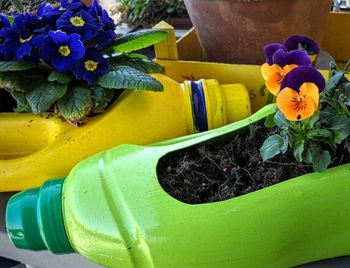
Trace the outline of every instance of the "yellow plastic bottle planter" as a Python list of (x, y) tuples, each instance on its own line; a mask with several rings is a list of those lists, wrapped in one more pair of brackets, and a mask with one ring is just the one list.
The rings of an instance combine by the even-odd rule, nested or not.
[(123, 143), (145, 144), (215, 128), (248, 117), (250, 113), (250, 103), (248, 93), (245, 87), (240, 84), (220, 86), (216, 80), (201, 80), (197, 82), (186, 82), (182, 85), (163, 75), (153, 75), (163, 83), (165, 89), (163, 93), (140, 91), (125, 91), (111, 108), (104, 114), (91, 118), (86, 126), (76, 128), (64, 122), (52, 114), (47, 114), (40, 116), (29, 114), (1, 113), (0, 118), (0, 191), (20, 190), (40, 185), (46, 179), (67, 175), (72, 167), (84, 158)]
[(7, 229), (11, 240), (17, 247), (35, 250), (48, 249), (55, 253), (67, 253), (77, 251), (92, 261), (108, 267), (129, 268), (162, 268), (166, 267), (197, 268), (261, 268), (288, 267), (317, 260), (350, 254), (350, 194), (350, 164), (330, 169), (322, 173), (312, 173), (245, 195), (220, 202), (192, 205), (181, 202), (168, 195), (161, 187), (157, 178), (156, 169), (159, 159), (168, 153), (186, 148), (190, 146), (232, 135), (236, 131), (262, 119), (275, 111), (275, 105), (269, 105), (247, 119), (210, 131), (167, 141), (150, 146), (122, 145), (88, 159), (77, 165), (65, 179), (46, 182), (40, 189), (29, 190), (12, 197), (7, 206), (6, 219)]

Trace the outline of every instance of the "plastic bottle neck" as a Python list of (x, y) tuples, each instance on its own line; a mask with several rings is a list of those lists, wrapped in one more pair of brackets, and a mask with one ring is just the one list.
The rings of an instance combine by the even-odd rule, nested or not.
[(10, 239), (15, 246), (19, 248), (34, 250), (43, 250), (48, 249), (52, 252), (58, 254), (75, 252), (69, 243), (64, 224), (62, 210), (62, 193), (63, 179), (49, 180), (40, 189), (33, 189), (22, 192), (13, 196), (8, 203), (6, 213), (6, 226)]
[(185, 81), (182, 85), (182, 93), (185, 112), (185, 120), (188, 133), (192, 133), (201, 132), (216, 128), (248, 117), (251, 113), (250, 99), (246, 87), (241, 84), (230, 84), (220, 85), (218, 81), (214, 79), (202, 79), (197, 81)]

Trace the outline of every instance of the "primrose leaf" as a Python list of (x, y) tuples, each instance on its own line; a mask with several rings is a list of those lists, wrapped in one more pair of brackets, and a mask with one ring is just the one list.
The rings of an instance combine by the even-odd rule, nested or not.
[(312, 154), (312, 159), (313, 169), (317, 172), (321, 172), (327, 169), (327, 168), (331, 162), (331, 156), (329, 152), (330, 151), (324, 150), (322, 151), (318, 149), (314, 150), (311, 150)]
[(290, 126), (291, 124), (285, 117), (282, 112), (278, 110), (275, 115), (274, 117), (274, 121), (277, 126), (281, 128), (286, 128)]
[(304, 141), (301, 141), (297, 142), (294, 146), (293, 153), (295, 158), (298, 162), (302, 162), (303, 157), (302, 156), (302, 155), (304, 151), (304, 147), (305, 143)]
[(13, 16), (5, 15), (5, 16), (9, 21), (11, 25), (12, 25), (14, 21), (14, 17)]
[(325, 90), (334, 90), (338, 85), (340, 83), (346, 72), (347, 71), (335, 71), (333, 75), (328, 80), (326, 84), (326, 86)]
[(122, 56), (124, 57), (116, 57), (109, 60), (110, 65), (115, 66), (121, 65), (128, 66), (129, 66), (142, 72), (149, 73), (164, 73), (164, 67), (157, 63), (153, 61), (146, 59), (134, 58), (130, 58), (126, 56)]
[(28, 86), (29, 85), (33, 83), (27, 79), (23, 78), (19, 72), (0, 72), (0, 88), (3, 88), (12, 91), (12, 90), (19, 91), (25, 91)]
[(18, 91), (14, 90), (10, 90), (10, 93), (12, 96), (16, 101), (17, 103), (17, 107), (13, 110), (18, 113), (25, 112), (30, 112), (32, 111), (30, 106), (25, 96), (25, 93), (23, 92)]
[(98, 86), (93, 86), (92, 88), (91, 86), (92, 93), (92, 97), (93, 103), (92, 112), (95, 113), (101, 113), (105, 111), (108, 105), (112, 99), (114, 95), (115, 91), (114, 90), (106, 89), (102, 87)]
[(22, 0), (10, 0), (10, 1), (15, 8), (18, 12), (22, 13), (24, 12), (24, 8), (22, 2)]
[(73, 78), (72, 75), (68, 74), (61, 73), (56, 71), (52, 71), (48, 77), (48, 81), (53, 82), (57, 81), (58, 83), (63, 84), (67, 84), (72, 81)]
[(66, 120), (75, 125), (79, 125), (84, 118), (88, 115), (91, 110), (93, 105), (91, 91), (89, 88), (78, 86), (73, 88), (69, 88), (63, 98), (57, 101), (57, 106), (60, 113)]
[(272, 128), (276, 126), (275, 122), (274, 121), (274, 116), (275, 116), (274, 114), (270, 114), (270, 115), (266, 117), (264, 124), (265, 127), (268, 128)]
[(108, 73), (102, 76), (98, 79), (97, 84), (105, 88), (112, 89), (127, 89), (144, 90), (159, 91), (163, 91), (163, 85), (157, 80), (150, 76), (131, 67), (122, 65), (113, 69)]
[(109, 52), (124, 53), (130, 52), (144, 48), (155, 44), (167, 38), (168, 34), (166, 31), (158, 29), (147, 29), (127, 34), (115, 40), (112, 44), (113, 47), (106, 50), (105, 52)]
[(34, 68), (38, 66), (36, 63), (20, 61), (0, 61), (0, 72), (17, 71), (21, 71), (30, 69)]
[(63, 85), (55, 82), (40, 81), (32, 85), (33, 89), (31, 91), (27, 92), (25, 96), (34, 114), (39, 114), (44, 112), (48, 110), (58, 99), (62, 98), (65, 94), (67, 89), (67, 85)]
[(277, 134), (276, 134), (267, 138), (263, 144), (263, 145), (260, 150), (260, 154), (262, 157), (263, 161), (265, 161), (272, 158), (277, 155), (281, 153), (285, 153), (287, 151), (288, 147), (288, 143), (287, 139)]

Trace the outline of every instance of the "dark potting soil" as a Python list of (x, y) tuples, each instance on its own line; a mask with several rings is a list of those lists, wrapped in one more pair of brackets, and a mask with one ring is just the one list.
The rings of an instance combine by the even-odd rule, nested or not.
[[(175, 198), (186, 203), (192, 204), (207, 203), (225, 200), (252, 192), (307, 173), (313, 172), (313, 166), (296, 162), (293, 155), (289, 150), (286, 154), (277, 156), (269, 161), (263, 162), (260, 156), (260, 148), (267, 137), (278, 132), (276, 129), (266, 129), (262, 123), (256, 125), (252, 125), (246, 133), (236, 134), (228, 141), (217, 143), (207, 143), (203, 145), (186, 149), (171, 153), (165, 156), (159, 161), (157, 169), (158, 177), (160, 183), (165, 191)], [(334, 166), (350, 162), (350, 157), (348, 152), (345, 148), (335, 154), (333, 165)]]

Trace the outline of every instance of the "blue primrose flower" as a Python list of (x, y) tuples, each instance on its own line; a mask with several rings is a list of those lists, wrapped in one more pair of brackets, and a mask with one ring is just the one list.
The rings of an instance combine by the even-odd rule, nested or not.
[(61, 5), (52, 5), (49, 3), (45, 2), (40, 5), (36, 14), (46, 22), (54, 25), (55, 27), (56, 21), (65, 11), (69, 9), (69, 10), (78, 11), (84, 7), (83, 3), (79, 0), (67, 1), (69, 0), (61, 0)]
[(93, 84), (96, 76), (99, 76), (108, 73), (109, 69), (107, 61), (101, 54), (98, 54), (97, 50), (93, 49), (88, 49), (85, 56), (84, 57), (81, 61), (79, 66), (75, 69), (74, 69), (73, 73), (77, 79), (83, 80), (87, 81), (89, 85)]
[(38, 61), (38, 48), (40, 48), (46, 36), (38, 18), (30, 14), (26, 13), (27, 14), (20, 14), (15, 17), (14, 22), (12, 28), (6, 27), (1, 30), (0, 34), (0, 38), (3, 39), (3, 43), (2, 48), (5, 59), (17, 58), (15, 59), (20, 60)]
[(85, 52), (85, 48), (78, 34), (74, 34), (68, 35), (61, 31), (49, 31), (48, 37), (40, 51), (41, 58), (52, 64), (53, 67), (59, 72), (66, 72), (73, 69), (79, 65), (80, 59), (84, 56)]
[(0, 15), (0, 29), (1, 29), (5, 27), (11, 27), (10, 21), (9, 21), (7, 17), (1, 14)]
[(80, 12), (75, 13), (71, 10), (67, 10), (56, 22), (56, 27), (61, 30), (69, 34), (73, 33), (77, 33), (81, 36), (81, 40), (84, 41), (92, 39), (93, 37), (97, 35), (98, 31), (102, 29), (103, 25), (97, 21), (97, 19), (93, 17), (83, 10), (80, 10)]

